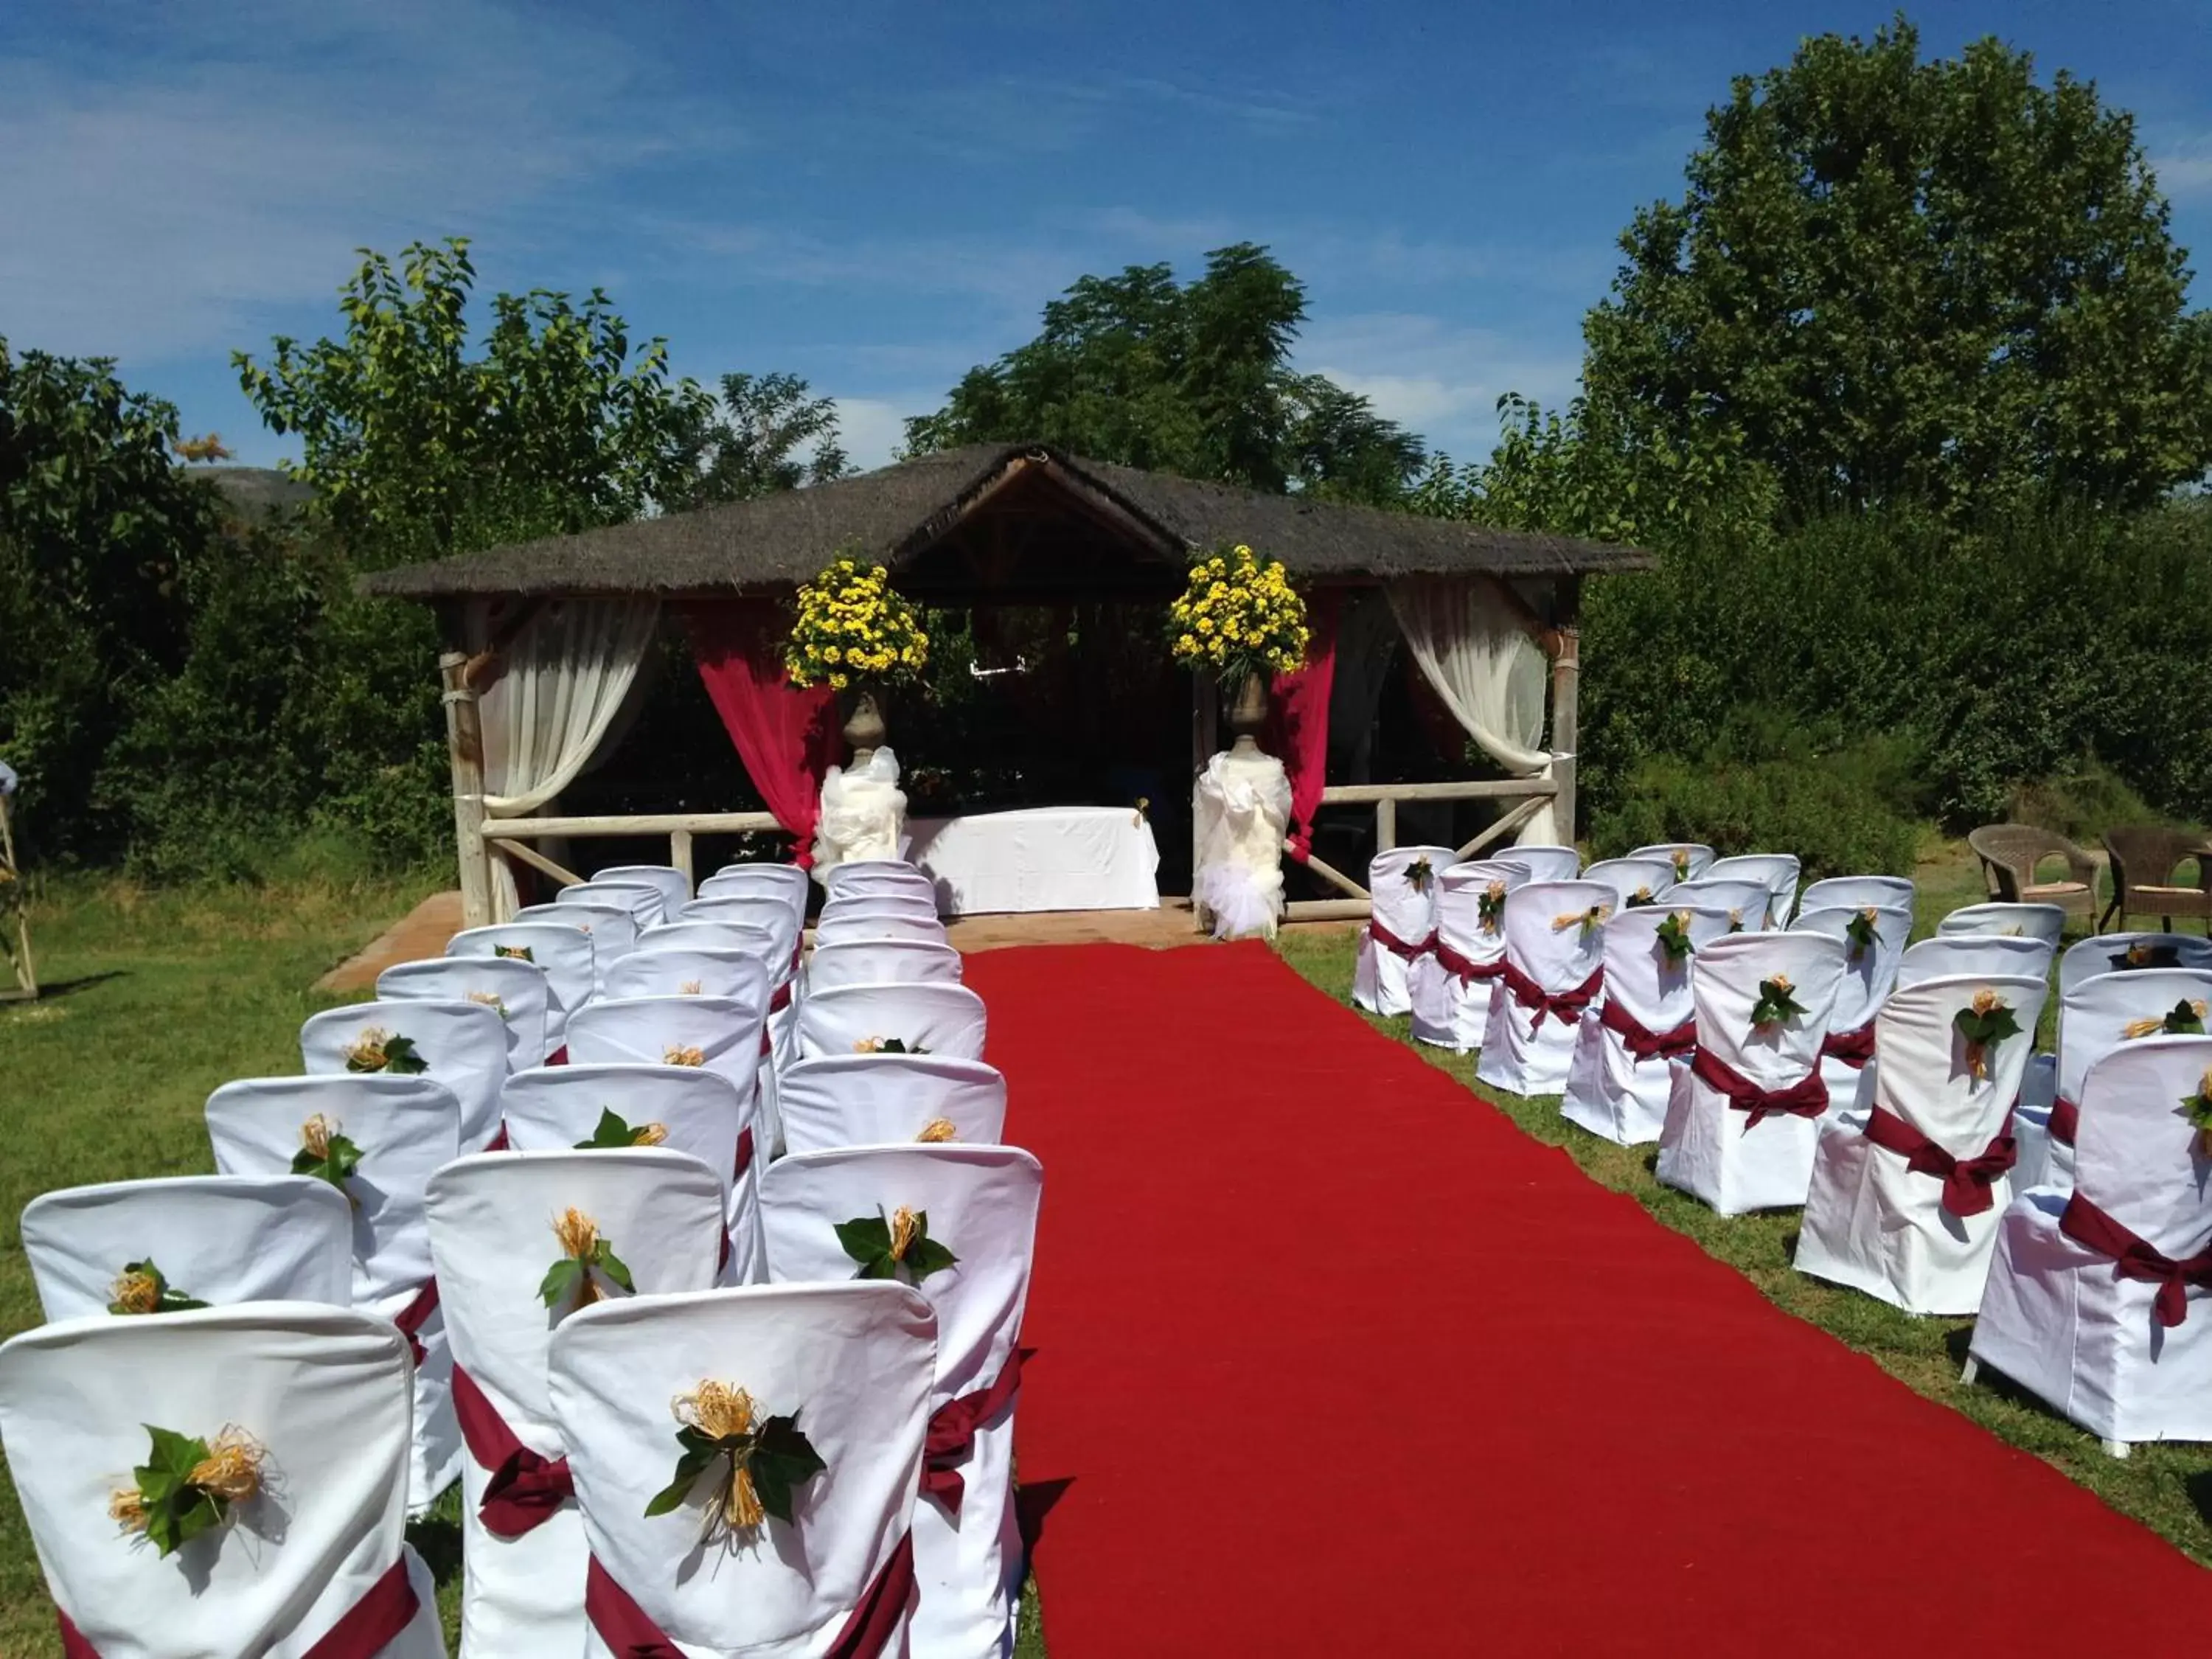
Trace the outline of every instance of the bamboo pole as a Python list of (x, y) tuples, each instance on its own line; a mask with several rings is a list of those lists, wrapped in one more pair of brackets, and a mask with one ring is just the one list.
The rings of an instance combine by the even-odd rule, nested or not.
[(565, 868), (520, 840), (507, 840), (499, 850), (501, 856), (512, 856), (550, 877), (563, 886), (580, 884), (585, 878)]
[(500, 817), (486, 819), (480, 834), (487, 840), (507, 842), (555, 836), (597, 837), (773, 831), (780, 828), (773, 815), (764, 811)]
[(1476, 853), (1500, 839), (1508, 832), (1518, 828), (1532, 817), (1548, 797), (1537, 796), (1527, 800), (1494, 821), (1465, 845), (1457, 849), (1455, 858), (1462, 862)]
[(16, 984), (12, 988), (0, 991), (0, 1000), (36, 1000), (39, 991), (28, 930), (27, 895), (21, 890), (21, 878), (12, 836), (12, 823), (8, 796), (0, 793), (0, 864), (15, 890), (15, 939), (11, 955)]
[(687, 884), (695, 889), (692, 831), (678, 828), (670, 832), (672, 865), (682, 873)]
[(1561, 584), (1561, 619), (1554, 635), (1552, 667), (1552, 770), (1558, 790), (1554, 797), (1560, 842), (1571, 845), (1576, 836), (1577, 802), (1579, 631), (1577, 623), (1579, 584), (1571, 579)]
[(468, 656), (459, 651), (447, 651), (439, 656), (442, 701), (447, 717), (459, 873), (465, 927), (483, 927), (493, 921), (489, 855), (483, 842), (485, 819), (481, 718), (475, 691), (467, 681)]
[(1370, 804), (1388, 799), (1392, 801), (1539, 797), (1550, 799), (1555, 793), (1553, 785), (1543, 778), (1482, 780), (1422, 783), (1393, 783), (1325, 786), (1322, 797), (1322, 805)]
[(1292, 900), (1285, 906), (1285, 921), (1292, 922), (1341, 920), (1366, 920), (1371, 913), (1371, 905), (1367, 899)]

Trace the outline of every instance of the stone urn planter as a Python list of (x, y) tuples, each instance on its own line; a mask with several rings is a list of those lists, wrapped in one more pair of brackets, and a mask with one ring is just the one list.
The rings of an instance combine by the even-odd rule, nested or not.
[(1231, 753), (1249, 757), (1259, 752), (1257, 738), (1266, 723), (1269, 708), (1269, 684), (1265, 677), (1255, 672), (1224, 689), (1229, 725), (1235, 737)]
[(850, 768), (856, 769), (867, 765), (876, 750), (886, 741), (887, 731), (877, 690), (868, 686), (854, 686), (836, 693), (838, 708), (843, 719), (842, 735), (851, 753)]

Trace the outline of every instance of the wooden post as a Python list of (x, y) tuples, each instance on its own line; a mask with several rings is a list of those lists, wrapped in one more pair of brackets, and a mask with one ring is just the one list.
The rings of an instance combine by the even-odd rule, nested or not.
[(1552, 770), (1557, 786), (1554, 804), (1561, 842), (1571, 845), (1576, 837), (1579, 647), (1579, 633), (1571, 612), (1556, 630), (1552, 667)]
[(1396, 824), (1396, 800), (1395, 797), (1386, 796), (1376, 800), (1376, 850), (1377, 854), (1395, 848), (1397, 844)]
[(39, 994), (27, 922), (27, 901), (12, 837), (12, 825), (7, 796), (0, 793), (0, 875), (11, 885), (15, 912), (14, 939), (6, 944), (6, 954), (11, 958), (15, 983), (11, 987), (0, 984), (0, 1000), (34, 1000)]
[(484, 820), (482, 726), (476, 694), (467, 681), (468, 656), (460, 651), (441, 652), (440, 667), (448, 738), (459, 882), (465, 927), (488, 926), (494, 919), (488, 854), (482, 831)]
[(688, 884), (696, 890), (693, 859), (693, 836), (690, 830), (679, 829), (671, 831), (671, 860), (673, 866), (681, 872)]

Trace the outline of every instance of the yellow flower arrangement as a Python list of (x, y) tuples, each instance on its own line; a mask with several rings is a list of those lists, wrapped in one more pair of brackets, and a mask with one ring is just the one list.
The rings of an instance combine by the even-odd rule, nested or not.
[(881, 686), (915, 679), (927, 665), (929, 642), (913, 604), (890, 586), (886, 568), (844, 556), (834, 560), (813, 581), (799, 588), (796, 616), (786, 650), (786, 666), (791, 684), (805, 688), (824, 684), (839, 691), (858, 684)]
[(1174, 657), (1182, 665), (1212, 673), (1226, 684), (1237, 684), (1253, 673), (1289, 673), (1304, 666), (1309, 638), (1304, 606), (1278, 561), (1261, 559), (1249, 545), (1241, 544), (1191, 565), (1185, 592), (1172, 603), (1170, 614)]

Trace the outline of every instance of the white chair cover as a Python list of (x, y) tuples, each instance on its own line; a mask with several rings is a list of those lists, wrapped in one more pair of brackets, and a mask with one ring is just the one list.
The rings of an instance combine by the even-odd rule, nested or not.
[[(568, 1448), (590, 1553), (609, 1579), (668, 1638), (687, 1651), (796, 1658), (823, 1654), (868, 1591), (908, 1547), (935, 1370), (935, 1318), (926, 1298), (903, 1284), (879, 1282), (766, 1286), (604, 1303), (571, 1316), (553, 1335), (548, 1364), (554, 1420)], [(764, 1415), (795, 1415), (826, 1468), (794, 1494), (793, 1524), (769, 1518), (742, 1548), (717, 1552), (700, 1542), (702, 1487), (678, 1510), (647, 1518), (643, 1510), (670, 1480), (679, 1453), (670, 1401), (707, 1379), (747, 1390)], [(583, 1649), (587, 1659), (609, 1659), (614, 1650), (594, 1632)], [(886, 1652), (905, 1651), (902, 1634)]]
[(509, 1071), (507, 1024), (494, 1008), (459, 999), (446, 1001), (380, 1000), (335, 1008), (311, 1016), (301, 1027), (301, 1047), (305, 1069), (309, 1074), (378, 1075), (354, 1071), (349, 1058), (359, 1044), (378, 1033), (410, 1039), (428, 1076), (450, 1089), (461, 1106), (460, 1146), (465, 1150), (480, 1150), (496, 1133), (499, 1091)]
[(352, 1304), (359, 1311), (411, 1324), (422, 1352), (414, 1370), (414, 1426), (410, 1471), (410, 1505), (422, 1510), (454, 1479), (461, 1450), (450, 1394), (450, 1359), (441, 1310), (422, 1305), (433, 1273), (422, 1215), (422, 1193), (432, 1172), (459, 1154), (460, 1102), (447, 1086), (429, 1076), (341, 1074), (237, 1080), (217, 1088), (205, 1103), (205, 1118), (216, 1168), (223, 1175), (288, 1176), (301, 1145), (301, 1127), (319, 1115), (356, 1145), (361, 1162), (346, 1190), (351, 1206)]
[(664, 916), (673, 916), (693, 897), (692, 883), (687, 873), (673, 866), (628, 865), (606, 867), (596, 872), (591, 879), (596, 884), (611, 883), (626, 885), (646, 884), (653, 887), (661, 900), (661, 912)]
[(1700, 878), (1674, 884), (1662, 897), (1664, 903), (1678, 908), (1717, 908), (1728, 912), (1741, 931), (1755, 932), (1765, 929), (1774, 898), (1771, 888), (1763, 882), (1742, 878)]
[(802, 927), (786, 896), (774, 892), (757, 892), (729, 896), (702, 897), (685, 906), (679, 916), (671, 920), (686, 922), (720, 922), (765, 930), (771, 939), (771, 969), (780, 963), (786, 965), (776, 983), (788, 976), (789, 965), (797, 957)]
[[(767, 927), (744, 923), (686, 920), (659, 924), (640, 933), (635, 953), (672, 949), (733, 951), (755, 957), (771, 969), (771, 980), (775, 982), (775, 934)], [(788, 953), (782, 959), (782, 967), (788, 971)]]
[[(356, 1635), (389, 1595), (398, 1634), (370, 1650), (386, 1659), (444, 1659), (432, 1577), (403, 1542), (408, 1498), (409, 1386), (407, 1347), (390, 1325), (348, 1310), (305, 1303), (259, 1302), (146, 1319), (88, 1318), (43, 1326), (0, 1346), (0, 1442), (53, 1599), (91, 1651), (108, 1659), (166, 1659), (241, 1654), (299, 1659), (351, 1625)], [(109, 1518), (109, 1499), (149, 1456), (148, 1422), (204, 1440), (231, 1426), (258, 1440), (264, 1454), (263, 1491), (167, 1559)]]
[(816, 946), (805, 965), (805, 985), (807, 994), (856, 984), (929, 981), (958, 983), (963, 978), (963, 960), (958, 951), (945, 945), (909, 940), (848, 941)]
[[(1692, 974), (1698, 1047), (1757, 1088), (1772, 1092), (1789, 1089), (1817, 1071), (1821, 1047), (1847, 967), (1843, 945), (1818, 933), (1759, 932), (1723, 936), (1701, 949)], [(1803, 1204), (1811, 1177), (1817, 1120), (1784, 1111), (1760, 1115), (1735, 1107), (1729, 1095), (1700, 1077), (1684, 1061), (1670, 1063), (1670, 1097), (1656, 1170), (1659, 1181), (1692, 1194), (1724, 1216)], [(1788, 976), (1802, 1016), (1754, 1031), (1750, 1023), (1760, 981)]]
[[(1602, 927), (1603, 1002), (1613, 1004), (1656, 1037), (1690, 1024), (1695, 1014), (1691, 972), (1695, 956), (1676, 963), (1657, 939), (1658, 928), (1669, 915), (1684, 915), (1693, 953), (1729, 935), (1729, 918), (1724, 910), (1661, 905), (1618, 911)], [(1578, 1024), (1560, 1111), (1566, 1119), (1618, 1145), (1639, 1145), (1658, 1140), (1671, 1097), (1668, 1060), (1662, 1054), (1638, 1060), (1622, 1033), (1606, 1024), (1601, 1005), (1593, 1004)]]
[(926, 892), (902, 890), (831, 895), (823, 903), (817, 923), (831, 922), (856, 913), (866, 915), (907, 915), (927, 920), (940, 920), (935, 898)]
[(1828, 906), (1852, 909), (1869, 905), (1880, 908), (1902, 908), (1910, 915), (1916, 902), (1916, 884), (1900, 877), (1871, 875), (1827, 878), (1808, 884), (1797, 897), (1799, 913)]
[(811, 884), (807, 872), (794, 864), (769, 861), (736, 861), (722, 866), (699, 885), (702, 896), (710, 885), (719, 892), (739, 893), (768, 891), (779, 893), (793, 899), (802, 912), (811, 895)]
[(603, 993), (609, 1000), (674, 995), (700, 995), (732, 1000), (765, 1010), (771, 996), (770, 975), (760, 954), (728, 949), (653, 948), (643, 939), (640, 949), (609, 967)]
[(620, 881), (596, 876), (591, 879), (565, 886), (556, 892), (555, 902), (613, 905), (630, 911), (640, 929), (668, 918), (659, 883), (649, 880)]
[(1951, 911), (1938, 923), (1937, 936), (1976, 935), (2015, 936), (2036, 939), (2048, 945), (2055, 952), (2062, 939), (2066, 916), (2063, 908), (2056, 904), (1986, 902), (1972, 904)]
[(872, 903), (856, 907), (835, 918), (817, 921), (814, 935), (815, 947), (856, 942), (907, 940), (939, 945), (945, 944), (948, 936), (943, 923), (934, 917), (922, 917), (908, 909), (889, 909)]
[(778, 1079), (787, 1152), (790, 1156), (850, 1146), (915, 1142), (939, 1120), (952, 1126), (953, 1142), (994, 1145), (1002, 1140), (1007, 1090), (1003, 1075), (984, 1062), (933, 1054), (925, 1055), (830, 1055), (795, 1061)]
[(670, 1056), (696, 1049), (702, 1057), (697, 1064), (727, 1079), (749, 1107), (755, 1098), (762, 1053), (763, 1008), (735, 999), (700, 995), (673, 995), (611, 999), (592, 1003), (571, 1019), (568, 1048), (571, 1065), (600, 1062), (682, 1066), (691, 1062)]
[(595, 950), (591, 936), (568, 921), (507, 923), (465, 930), (450, 938), (445, 953), (451, 957), (495, 957), (515, 955), (544, 970), (548, 985), (547, 1036), (549, 1049), (556, 1049), (564, 1042), (567, 1015), (592, 997), (597, 987)]
[[(1367, 883), (1371, 900), (1371, 922), (1360, 931), (1356, 951), (1352, 1000), (1364, 1010), (1385, 1016), (1410, 1013), (1408, 981), (1409, 961), (1427, 949), (1435, 928), (1436, 908), (1443, 872), (1458, 860), (1453, 848), (1415, 844), (1379, 853), (1370, 861)], [(1412, 957), (1376, 939), (1377, 927), (1394, 938)], [(1427, 879), (1416, 887), (1415, 866), (1426, 865)]]
[[(1407, 972), (1412, 1033), (1419, 1041), (1464, 1053), (1480, 1047), (1497, 983), (1496, 977), (1463, 976), (1432, 951), (1416, 958)], [(1528, 880), (1525, 866), (1512, 860), (1466, 861), (1449, 866), (1440, 876), (1436, 909), (1437, 944), (1464, 962), (1486, 966), (1503, 960), (1504, 944), (1502, 920), (1495, 931), (1483, 927), (1480, 914), (1482, 901), (1492, 882), (1502, 884), (1508, 896)]]
[(481, 1002), (500, 1014), (505, 1024), (509, 1069), (541, 1064), (551, 1048), (548, 1036), (552, 998), (547, 973), (532, 962), (495, 957), (451, 955), (396, 964), (378, 975), (374, 988), (378, 1000), (389, 1002), (418, 1000)]
[(2021, 1141), (2020, 1167), (2015, 1172), (2015, 1190), (2048, 1184), (2069, 1191), (2075, 1182), (2075, 1148), (2069, 1139), (2052, 1135), (2053, 1113), (2078, 1112), (2081, 1089), (2087, 1072), (2107, 1054), (2147, 1038), (2128, 1038), (2125, 1029), (2133, 1022), (2160, 1019), (2182, 1001), (2212, 1002), (2212, 969), (2161, 968), (2101, 975), (2081, 981), (2060, 1003), (2052, 1101), (2023, 1103), (2015, 1129)]
[[(1847, 932), (1853, 919), (1864, 913), (1858, 906), (1802, 905), (1788, 931), (1815, 932), (1843, 942), (1846, 954), (1846, 969), (1830, 1022), (1831, 1039), (1865, 1031), (1897, 983), (1899, 967), (1914, 921), (1910, 908), (1884, 907), (1868, 900), (1865, 906), (1872, 910), (1875, 940), (1871, 949), (1856, 949)], [(1856, 1107), (1867, 1071), (1838, 1054), (1823, 1053), (1821, 1068), (1834, 1110)]]
[[(1573, 992), (1601, 971), (1604, 952), (1602, 918), (1616, 909), (1613, 889), (1597, 882), (1533, 880), (1511, 892), (1505, 910), (1504, 954), (1509, 970), (1524, 976), (1549, 997)], [(1483, 1081), (1525, 1097), (1559, 1093), (1565, 1086), (1573, 1054), (1580, 1012), (1525, 1007), (1503, 977), (1493, 994), (1476, 1076)], [(1595, 909), (1601, 913), (1598, 925), (1557, 924), (1561, 916), (1580, 917)]]
[(1621, 858), (1595, 861), (1581, 872), (1581, 879), (1600, 882), (1613, 889), (1619, 903), (1626, 908), (1632, 899), (1640, 903), (1653, 902), (1675, 884), (1671, 865), (1663, 860)]
[(1704, 843), (1670, 842), (1650, 844), (1634, 848), (1626, 856), (1636, 859), (1657, 859), (1667, 862), (1677, 882), (1698, 878), (1716, 858), (1715, 849)]
[(842, 1282), (854, 1277), (855, 1263), (839, 1243), (836, 1227), (855, 1218), (888, 1217), (902, 1206), (927, 1216), (928, 1237), (957, 1255), (956, 1266), (930, 1274), (915, 1286), (936, 1310), (938, 1337), (933, 1413), (964, 1398), (983, 1411), (967, 1452), (951, 1463), (963, 1486), (957, 1507), (927, 1496), (916, 1504), (913, 1518), (915, 1562), (920, 1595), (908, 1633), (915, 1654), (1010, 1655), (1022, 1550), (1012, 1501), (1013, 1384), (1006, 1374), (1015, 1359), (1030, 1279), (1042, 1176), (1032, 1155), (1012, 1146), (910, 1146), (854, 1147), (785, 1158), (767, 1174), (762, 1189), (763, 1219), (773, 1283)]
[(793, 1030), (793, 1057), (799, 1060), (860, 1053), (866, 1043), (890, 1038), (902, 1041), (910, 1052), (917, 1043), (929, 1054), (971, 1060), (983, 1059), (987, 1016), (981, 999), (963, 985), (927, 981), (854, 985), (814, 992), (799, 1002)]
[(856, 860), (842, 861), (823, 872), (823, 882), (826, 896), (892, 892), (911, 892), (933, 898), (935, 890), (932, 878), (916, 866), (906, 860)]
[(2087, 979), (2106, 973), (2141, 971), (2153, 968), (2212, 969), (2212, 938), (2158, 933), (2124, 933), (2087, 937), (2067, 948), (2058, 958), (2057, 988), (2062, 999)]
[(1579, 853), (1573, 847), (1540, 844), (1516, 844), (1500, 856), (1523, 866), (1528, 872), (1531, 881), (1571, 881), (1577, 878), (1583, 869)]
[[(489, 1482), (518, 1448), (550, 1462), (567, 1453), (547, 1396), (546, 1352), (553, 1329), (576, 1310), (573, 1298), (550, 1310), (539, 1295), (543, 1276), (564, 1254), (550, 1224), (571, 1206), (590, 1217), (641, 1296), (711, 1289), (719, 1267), (723, 1209), (722, 1182), (696, 1159), (663, 1147), (586, 1153), (570, 1151), (465, 1157), (438, 1171), (427, 1191), (426, 1212), (455, 1366), (467, 1379), (456, 1387), (489, 1413), (464, 1416), (475, 1437), (462, 1466), (465, 1583), (461, 1611), (461, 1646), (467, 1654), (574, 1654), (583, 1650), (586, 1552), (581, 1520), (573, 1496), (522, 1532), (504, 1515), (495, 1529), (481, 1513)], [(625, 1299), (620, 1288), (597, 1276), (594, 1287), (610, 1299)]]
[(570, 900), (523, 907), (516, 911), (514, 920), (520, 922), (549, 922), (577, 927), (593, 939), (596, 968), (602, 973), (609, 963), (634, 949), (641, 927), (636, 913), (626, 906), (610, 902)]
[[(1916, 1314), (1970, 1315), (1980, 1303), (1997, 1226), (2013, 1191), (2009, 1175), (1997, 1175), (1988, 1187), (1989, 1208), (1961, 1216), (1946, 1206), (1943, 1179), (1908, 1167), (1908, 1156), (1869, 1139), (1867, 1112), (1836, 1112), (1822, 1121), (1795, 1262), (1799, 1271), (1853, 1287)], [(1962, 1162), (1980, 1157), (2006, 1132), (2047, 988), (2039, 977), (1965, 977), (1929, 981), (1891, 996), (1878, 1015), (1872, 1107), (1894, 1116)], [(1985, 1076), (1975, 1078), (1953, 1020), (1987, 989), (2014, 1007), (2021, 1032), (1988, 1052)]]
[(1767, 913), (1770, 927), (1786, 928), (1794, 912), (1801, 872), (1800, 860), (1789, 854), (1753, 854), (1716, 859), (1701, 872), (1700, 880), (1751, 879), (1766, 886), (1771, 897)]
[(352, 1212), (344, 1196), (324, 1180), (286, 1174), (199, 1176), (132, 1180), (61, 1189), (35, 1197), (21, 1212), (21, 1240), (47, 1322), (109, 1313), (116, 1282), (129, 1263), (151, 1260), (173, 1292), (220, 1307), (250, 1301), (302, 1301), (345, 1307), (352, 1304)]
[(2060, 1223), (2074, 1195), (2094, 1205), (2154, 1250), (2178, 1263), (2199, 1255), (2212, 1243), (2212, 1174), (2199, 1133), (2176, 1109), (2176, 1103), (2197, 1094), (2212, 1062), (2212, 1037), (2179, 1036), (2147, 1038), (2100, 1059), (2083, 1079), (2075, 1194), (2044, 1187), (2021, 1192), (2003, 1215), (1970, 1346), (1970, 1354), (2035, 1394), (2073, 1421), (2109, 1442), (2212, 1440), (2212, 1316), (2203, 1285), (2185, 1285), (2181, 1323), (2164, 1326), (2153, 1313), (2161, 1283), (2119, 1275), (2112, 1257), (2064, 1232)]
[(1908, 945), (1899, 961), (1895, 989), (1905, 989), (1933, 979), (1978, 975), (1984, 977), (2021, 975), (2041, 977), (2047, 974), (2054, 954), (2051, 945), (2039, 939), (1964, 933), (1926, 939)]

